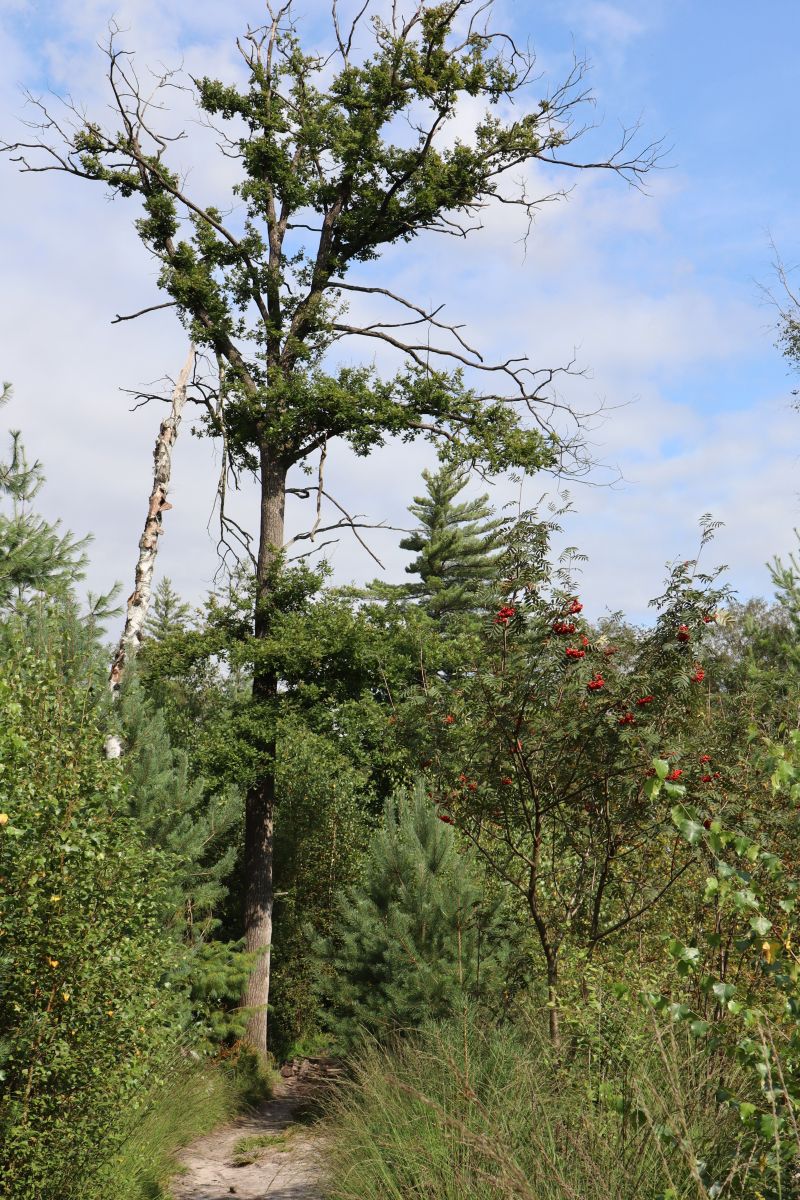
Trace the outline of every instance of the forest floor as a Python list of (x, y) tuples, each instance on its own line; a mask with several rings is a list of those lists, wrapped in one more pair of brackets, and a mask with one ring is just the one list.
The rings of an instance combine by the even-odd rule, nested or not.
[(231, 1195), (241, 1200), (323, 1200), (324, 1169), (321, 1137), (315, 1126), (319, 1100), (341, 1072), (336, 1064), (325, 1060), (303, 1059), (283, 1069), (281, 1081), (273, 1097), (251, 1113), (213, 1131), (188, 1146), (179, 1156), (181, 1172), (170, 1185), (173, 1200), (230, 1200)]

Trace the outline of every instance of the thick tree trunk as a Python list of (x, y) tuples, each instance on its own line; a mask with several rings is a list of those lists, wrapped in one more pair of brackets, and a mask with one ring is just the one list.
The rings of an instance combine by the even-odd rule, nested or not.
[(246, 1041), (260, 1055), (266, 1055), (268, 1034), (268, 1007), (270, 985), (273, 902), (273, 846), (275, 783), (274, 767), (270, 767), (261, 779), (247, 792), (245, 819), (245, 944), (248, 951), (257, 952), (258, 957), (248, 980), (243, 1001), (250, 1010), (246, 1028)]
[(188, 382), (194, 366), (196, 348), (192, 345), (174, 388), (170, 413), (161, 424), (155, 445), (153, 482), (144, 529), (139, 542), (139, 554), (136, 566), (134, 590), (128, 599), (125, 624), (111, 666), (109, 681), (112, 690), (118, 692), (127, 660), (133, 657), (141, 644), (150, 598), (159, 538), (162, 532), (162, 514), (172, 506), (167, 501), (171, 472), (172, 449), (176, 440), (186, 399)]
[[(275, 785), (275, 732), (265, 747), (266, 762), (260, 778), (249, 790), (246, 799), (245, 830), (245, 941), (247, 950), (258, 954), (256, 965), (248, 981), (243, 1003), (251, 1010), (246, 1029), (246, 1041), (261, 1055), (266, 1054), (268, 1042), (268, 1007), (270, 982), (273, 903), (273, 840), (276, 792)], [(269, 635), (270, 619), (267, 605), (273, 565), (284, 543), (286, 468), (270, 454), (269, 448), (261, 447), (261, 503), (259, 548), (256, 573), (255, 636), (260, 639)], [(278, 692), (278, 679), (274, 673), (256, 671), (253, 683), (254, 700), (275, 704)]]

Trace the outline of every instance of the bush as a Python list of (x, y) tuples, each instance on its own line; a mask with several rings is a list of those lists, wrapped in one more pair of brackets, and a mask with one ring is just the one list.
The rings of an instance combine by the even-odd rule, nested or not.
[(0, 689), (0, 905), (0, 1141), (3, 1146), (2, 1196), (62, 1200), (90, 1193), (88, 1183), (105, 1154), (113, 1155), (120, 1111), (134, 1105), (160, 1073), (167, 1044), (175, 1042), (182, 1020), (182, 1000), (174, 995), (168, 976), (181, 947), (166, 931), (171, 865), (168, 855), (147, 846), (134, 822), (124, 815), (124, 782), (118, 764), (103, 759), (104, 718), (83, 671), (54, 652), (35, 652), (16, 643), (6, 654)]
[[(708, 870), (702, 902), (689, 935), (664, 939), (681, 983), (669, 995), (648, 991), (640, 994), (640, 1000), (663, 1019), (684, 1026), (695, 1040), (695, 1053), (728, 1074), (735, 1064), (739, 1078), (720, 1087), (718, 1097), (723, 1110), (733, 1115), (736, 1135), (721, 1158), (716, 1174), (708, 1174), (709, 1195), (779, 1200), (798, 1195), (800, 1177), (800, 965), (794, 945), (800, 887), (796, 863), (796, 839), (791, 832), (783, 840), (781, 858), (767, 844), (725, 824), (724, 817), (682, 802), (673, 809), (672, 818), (681, 836), (703, 857)], [(769, 743), (754, 755), (755, 775), (769, 773), (772, 792), (796, 804), (800, 791), (800, 733), (792, 731), (784, 743)], [(657, 759), (653, 789), (662, 787)]]

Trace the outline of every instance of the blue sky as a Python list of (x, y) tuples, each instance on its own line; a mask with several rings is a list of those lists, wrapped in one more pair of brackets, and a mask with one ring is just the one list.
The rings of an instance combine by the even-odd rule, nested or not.
[[(543, 210), (525, 256), (515, 226), (500, 212), (468, 247), (421, 242), (389, 252), (380, 270), (424, 300), (446, 301), (452, 318), (466, 321), (488, 353), (529, 353), (534, 361), (563, 361), (574, 349), (590, 376), (576, 385), (575, 403), (589, 407), (604, 399), (610, 410), (592, 436), (599, 459), (620, 466), (625, 482), (612, 488), (572, 488), (575, 509), (565, 536), (589, 555), (584, 585), (592, 614), (621, 607), (637, 618), (659, 588), (665, 560), (692, 554), (699, 514), (709, 510), (726, 522), (715, 547), (742, 596), (768, 591), (765, 559), (791, 549), (800, 519), (797, 479), (800, 416), (789, 407), (793, 380), (774, 345), (774, 314), (759, 287), (773, 285), (771, 237), (789, 265), (800, 256), (796, 75), (800, 5), (779, 0), (757, 9), (741, 0), (602, 2), (598, 0), (497, 4), (497, 20), (534, 44), (545, 77), (558, 80), (574, 52), (589, 55), (599, 128), (590, 135), (594, 146), (610, 145), (622, 124), (641, 119), (643, 140), (662, 137), (669, 154), (643, 197), (617, 180), (584, 174), (568, 200)], [(130, 229), (131, 206), (109, 203), (98, 190), (55, 176), (19, 178), (5, 160), (0, 165), (6, 214), (0, 234), (5, 275), (0, 310), (0, 373), (16, 386), (5, 424), (22, 428), (31, 452), (43, 459), (49, 478), (41, 503), (77, 532), (95, 531), (92, 585), (130, 577), (146, 499), (155, 412), (129, 413), (118, 389), (177, 372), (184, 355), (183, 334), (171, 314), (112, 329), (112, 315), (152, 301), (152, 269)], [(143, 62), (184, 60), (191, 71), (225, 75), (234, 68), (234, 37), (247, 20), (260, 20), (259, 5), (180, 0), (35, 4), (0, 0), (0, 48), (6, 68), (0, 87), (0, 135), (13, 139), (22, 110), (19, 85), (70, 91), (93, 106), (102, 104), (102, 60), (95, 46), (115, 12)], [(210, 445), (183, 435), (176, 452), (174, 502), (159, 564), (190, 598), (199, 599), (214, 572), (213, 540), (206, 533), (216, 469)], [(367, 464), (333, 456), (333, 481), (351, 508), (401, 525), (427, 452), (388, 445)], [(371, 578), (376, 567), (357, 547), (343, 542), (332, 555), (338, 579)], [(382, 533), (375, 541), (391, 578), (400, 576), (406, 557), (396, 549), (397, 535)], [(306, 0), (310, 31), (322, 41), (327, 4)], [(222, 182), (212, 161), (196, 167), (197, 184), (211, 190)], [(542, 476), (530, 482), (525, 497), (531, 501), (554, 484)], [(253, 524), (253, 494), (240, 500), (241, 519)], [(494, 491), (499, 504), (513, 493), (501, 480)]]

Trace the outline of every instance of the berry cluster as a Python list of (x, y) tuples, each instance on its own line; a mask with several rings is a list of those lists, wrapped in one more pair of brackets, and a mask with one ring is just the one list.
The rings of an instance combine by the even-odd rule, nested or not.
[(516, 607), (509, 605), (505, 605), (499, 609), (494, 619), (494, 623), (507, 626), (509, 621), (516, 615)]

